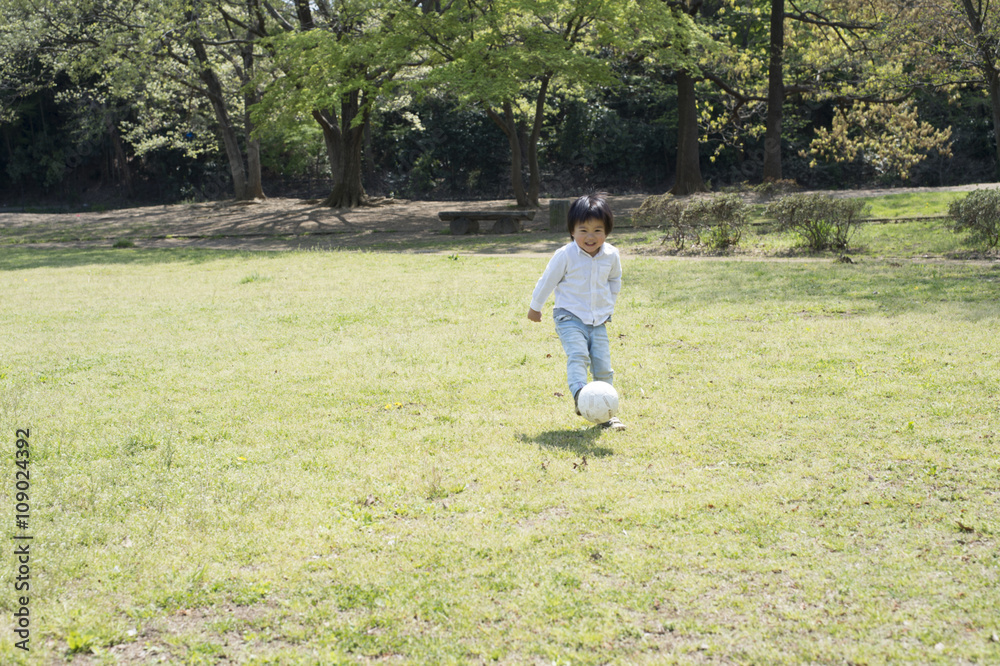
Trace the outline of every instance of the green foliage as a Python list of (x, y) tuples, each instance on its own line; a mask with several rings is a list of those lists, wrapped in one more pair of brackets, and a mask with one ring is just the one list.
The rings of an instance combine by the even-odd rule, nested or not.
[[(496, 165), (509, 157), (503, 138), (481, 112), (508, 102), (523, 144), (532, 139), (535, 118), (543, 125), (537, 140), (543, 195), (587, 188), (660, 192), (668, 182), (676, 139), (673, 73), (681, 66), (700, 71), (744, 94), (737, 100), (705, 80), (698, 88), (702, 142), (724, 147), (703, 173), (715, 183), (754, 180), (759, 172), (765, 89), (768, 39), (766, 2), (714, 1), (688, 16), (680, 3), (646, 0), (616, 2), (499, 0), (485, 3), (417, 3), (382, 0), (311, 4), (317, 29), (300, 30), (293, 3), (236, 3), (231, 0), (110, 2), (43, 0), (0, 0), (0, 189), (72, 196), (126, 179), (106, 169), (114, 160), (132, 170), (131, 177), (167, 199), (227, 158), (218, 137), (225, 126), (235, 130), (234, 153), (247, 146), (245, 115), (259, 85), (269, 91), (254, 113), (266, 176), (328, 178), (337, 170), (324, 163), (324, 145), (310, 113), (318, 107), (332, 108), (358, 94), (360, 112), (340, 119), (341, 129), (370, 120), (375, 188), (409, 197), (504, 196), (509, 180)], [(983, 138), (991, 108), (981, 88), (955, 89), (942, 84), (982, 77), (966, 48), (973, 43), (959, 5), (910, 5), (847, 2), (805, 4), (801, 10), (835, 20), (884, 26), (884, 31), (846, 30), (837, 37), (826, 26), (788, 19), (784, 54), (786, 85), (800, 92), (785, 99), (785, 171), (810, 188), (861, 183), (866, 178), (895, 181), (908, 172), (923, 185), (991, 180), (995, 154)], [(424, 117), (418, 105), (428, 100), (446, 100), (465, 125), (419, 156), (413, 145), (426, 146), (427, 133), (396, 122), (402, 109)], [(909, 107), (849, 107), (850, 99), (870, 99), (932, 71), (943, 86), (916, 96)], [(209, 71), (217, 75), (226, 116), (220, 119), (204, 79)], [(942, 49), (916, 49), (920, 33), (945, 26), (954, 34), (934, 30)], [(997, 12), (985, 6), (984, 39), (994, 40)], [(948, 126), (954, 126), (954, 159), (931, 149), (948, 145)], [(194, 50), (197, 39), (206, 49), (203, 60)], [(548, 96), (536, 105), (548, 75)], [(897, 20), (884, 11), (893, 6), (901, 12)], [(809, 166), (812, 157), (834, 160)]]
[[(520, 204), (536, 204), (540, 179), (538, 151), (542, 131), (554, 118), (565, 117), (570, 104), (594, 98), (599, 90), (619, 85), (621, 77), (614, 70), (614, 55), (623, 54), (631, 63), (654, 59), (663, 66), (689, 62), (688, 48), (693, 44), (695, 29), (686, 16), (655, 0), (637, 0), (617, 3), (570, 0), (550, 0), (541, 3), (531, 0), (499, 0), (483, 5), (459, 3), (440, 13), (420, 16), (420, 29), (430, 37), (429, 65), (418, 86), (424, 90), (442, 91), (462, 105), (483, 107), (512, 143), (512, 153), (523, 147), (523, 162), (529, 172), (529, 193), (523, 192), (520, 173), (512, 168), (512, 184)], [(614, 125), (614, 117), (600, 123), (603, 128)], [(592, 144), (593, 136), (580, 145)]]
[(851, 238), (863, 218), (870, 210), (870, 205), (865, 200), (854, 198), (834, 198), (828, 195), (816, 194), (797, 194), (784, 197), (768, 205), (765, 214), (775, 219), (780, 230), (793, 232), (799, 235), (809, 249), (815, 251), (830, 249), (842, 251), (847, 249)]
[(584, 101), (554, 94), (551, 105), (559, 112), (559, 121), (554, 125), (540, 148), (545, 164), (553, 171), (550, 178), (563, 193), (580, 188), (574, 184), (585, 180), (602, 184), (602, 188), (617, 188), (644, 191), (664, 190), (669, 176), (668, 162), (664, 157), (672, 152), (676, 137), (676, 96), (674, 88), (643, 77), (626, 76), (621, 87), (598, 89)]
[(899, 177), (908, 180), (912, 169), (933, 151), (946, 156), (951, 156), (951, 127), (939, 131), (925, 121), (919, 121), (917, 110), (908, 101), (897, 105), (860, 103), (853, 104), (848, 110), (838, 110), (834, 117), (831, 128), (819, 127), (808, 151), (801, 151), (800, 156), (813, 156), (812, 167), (820, 156), (839, 162), (852, 162), (859, 160), (879, 178)]
[(613, 85), (616, 80), (610, 70), (608, 61), (595, 57), (600, 46), (610, 38), (607, 27), (616, 24), (621, 15), (619, 4), (552, 0), (541, 3), (524, 0), (498, 0), (480, 7), (472, 4), (452, 7), (440, 14), (429, 14), (421, 17), (421, 28), (448, 47), (431, 58), (435, 66), (425, 74), (423, 85), (429, 88), (445, 88), (458, 100), (466, 104), (498, 106), (505, 102), (514, 102), (519, 113), (529, 117), (536, 111), (530, 101), (537, 96), (543, 80), (551, 81), (554, 86), (580, 93), (587, 85)]
[(298, 178), (320, 174), (329, 175), (330, 168), (325, 149), (321, 128), (312, 120), (285, 125), (277, 124), (267, 124), (258, 131), (261, 144), (261, 164), (267, 171), (291, 178)]
[(666, 230), (667, 234), (663, 239), (664, 243), (669, 239), (677, 250), (683, 250), (687, 242), (698, 238), (696, 231), (688, 226), (684, 217), (685, 205), (671, 194), (667, 193), (662, 195), (656, 195), (646, 198), (638, 209), (633, 215), (633, 224), (637, 226), (653, 226)]
[(95, 647), (99, 646), (99, 637), (88, 632), (70, 631), (65, 638), (67, 645), (67, 651), (69, 655), (91, 653)]
[(746, 225), (749, 212), (748, 206), (738, 194), (722, 194), (704, 198), (698, 198), (691, 201), (685, 210), (683, 216), (685, 225), (696, 230), (702, 243), (715, 250), (727, 251), (739, 244)]
[(949, 207), (949, 215), (952, 220), (952, 229), (958, 233), (964, 233), (971, 243), (992, 249), (996, 249), (1000, 243), (1000, 191), (993, 189), (980, 189), (972, 192), (965, 198), (953, 201)]
[(437, 96), (429, 96), (418, 100), (402, 99), (397, 104), (406, 104), (405, 108), (385, 109), (373, 113), (372, 150), (368, 156), (376, 173), (377, 185), (385, 192), (411, 199), (438, 198), (443, 199), (483, 197), (500, 198), (506, 195), (509, 182), (507, 142), (481, 110), (459, 107)]
[(254, 105), (250, 115), (258, 124), (277, 123), (290, 126), (309, 121), (315, 110), (333, 110), (339, 115), (345, 105), (358, 104), (357, 112), (341, 119), (344, 129), (361, 124), (379, 95), (389, 96), (401, 71), (414, 57), (416, 35), (395, 29), (396, 24), (403, 25), (408, 14), (417, 10), (410, 6), (387, 0), (365, 0), (360, 2), (338, 3), (333, 14), (316, 13), (316, 29), (281, 31), (263, 41), (281, 75), (277, 76), (265, 72), (258, 81), (264, 86), (262, 98)]
[(744, 232), (749, 214), (749, 208), (740, 196), (735, 194), (725, 194), (682, 201), (668, 193), (647, 198), (633, 216), (634, 223), (640, 226), (655, 226), (665, 229), (667, 233), (663, 240), (672, 242), (676, 250), (683, 250), (688, 242), (699, 242), (714, 250), (727, 251), (738, 245)]

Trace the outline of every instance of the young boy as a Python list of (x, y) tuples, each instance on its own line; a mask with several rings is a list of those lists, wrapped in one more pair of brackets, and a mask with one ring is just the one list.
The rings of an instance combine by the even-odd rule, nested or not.
[[(556, 251), (534, 289), (527, 318), (534, 322), (541, 322), (541, 311), (549, 295), (555, 291), (553, 316), (557, 333), (567, 356), (567, 375), (569, 387), (575, 403), (579, 392), (587, 383), (589, 367), (595, 380), (614, 384), (606, 324), (611, 319), (616, 299), (621, 287), (621, 265), (618, 250), (605, 240), (613, 229), (613, 215), (603, 195), (582, 196), (572, 204), (568, 216), (568, 229), (572, 242)], [(622, 431), (626, 426), (615, 416), (600, 427)]]

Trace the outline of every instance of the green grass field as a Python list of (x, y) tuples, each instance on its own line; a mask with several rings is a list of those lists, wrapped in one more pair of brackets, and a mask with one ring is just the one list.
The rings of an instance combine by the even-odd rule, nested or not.
[(936, 191), (909, 192), (903, 193), (877, 196), (868, 198), (871, 208), (870, 218), (914, 218), (947, 216), (950, 203), (968, 196), (968, 192), (940, 190)]
[[(3, 452), (0, 517), (8, 535), (31, 533), (31, 653), (15, 648), (16, 560), (7, 546), (0, 563), (0, 662), (11, 663), (325, 664), (330, 663), (855, 663), (995, 663), (1000, 661), (1000, 433), (1000, 264), (879, 260), (877, 252), (850, 266), (825, 257), (686, 259), (626, 256), (624, 287), (610, 331), (625, 433), (601, 433), (576, 417), (566, 393), (564, 359), (547, 310), (542, 325), (526, 321), (527, 300), (547, 260), (537, 257), (361, 252), (236, 253), (123, 249), (45, 250), (6, 248), (0, 254), (0, 429)], [(18, 428), (30, 428), (31, 511), (28, 532), (15, 530), (15, 441)]]

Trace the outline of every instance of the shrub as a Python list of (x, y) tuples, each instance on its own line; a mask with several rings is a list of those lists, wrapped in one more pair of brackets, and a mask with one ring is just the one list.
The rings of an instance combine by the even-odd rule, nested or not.
[(794, 179), (781, 179), (777, 180), (767, 180), (760, 184), (752, 186), (748, 189), (762, 198), (771, 198), (777, 196), (790, 194), (801, 190), (802, 189)]
[(727, 250), (738, 245), (747, 222), (748, 207), (741, 197), (735, 194), (726, 194), (691, 201), (682, 215), (682, 224), (697, 231), (700, 241), (711, 248), (718, 250)]
[(655, 226), (666, 231), (663, 242), (672, 241), (677, 250), (683, 250), (688, 241), (701, 243), (718, 250), (726, 250), (738, 244), (747, 222), (748, 207), (738, 194), (728, 194), (693, 200), (685, 203), (668, 194), (647, 197), (633, 216), (633, 223), (638, 226)]
[(687, 240), (698, 240), (697, 233), (685, 224), (683, 218), (685, 205), (668, 192), (667, 194), (651, 196), (645, 199), (640, 207), (633, 215), (633, 225), (638, 226), (652, 226), (666, 230), (663, 242), (672, 241), (677, 250), (683, 250)]
[(1000, 191), (992, 189), (980, 189), (972, 192), (964, 198), (953, 201), (949, 207), (949, 215), (952, 220), (952, 229), (958, 233), (965, 233), (972, 243), (994, 249), (1000, 245)]
[(870, 205), (862, 199), (852, 198), (836, 199), (828, 195), (814, 194), (797, 194), (784, 197), (768, 205), (765, 212), (776, 221), (779, 229), (783, 231), (793, 231), (801, 237), (810, 250), (819, 251), (828, 249), (839, 250), (846, 250), (850, 240), (864, 216), (870, 212)]

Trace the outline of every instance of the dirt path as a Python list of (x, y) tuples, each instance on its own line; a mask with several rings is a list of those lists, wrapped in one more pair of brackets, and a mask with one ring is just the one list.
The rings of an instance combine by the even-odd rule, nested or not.
[[(22, 246), (67, 247), (92, 247), (109, 246), (122, 239), (131, 241), (138, 247), (192, 247), (218, 249), (275, 250), (314, 248), (360, 248), (386, 244), (410, 244), (441, 239), (449, 227), (436, 216), (443, 210), (501, 210), (513, 207), (510, 200), (457, 202), (391, 200), (376, 206), (353, 209), (330, 209), (312, 201), (278, 198), (249, 203), (219, 202), (144, 207), (100, 212), (63, 213), (0, 212), (0, 247), (15, 243)], [(548, 233), (548, 199), (543, 201), (533, 220), (523, 225), (529, 234)], [(612, 204), (619, 214), (627, 214), (642, 202), (644, 195), (612, 197)], [(482, 244), (484, 235), (448, 238), (458, 243), (475, 241)]]
[[(62, 213), (6, 212), (0, 207), (0, 247), (16, 244), (22, 247), (110, 247), (117, 241), (127, 240), (142, 248), (197, 248), (235, 250), (272, 250), (358, 248), (392, 245), (409, 246), (441, 239), (449, 227), (436, 216), (442, 210), (501, 210), (513, 207), (510, 200), (456, 202), (390, 200), (376, 206), (354, 209), (329, 209), (314, 201), (278, 198), (249, 203), (217, 202), (142, 207), (98, 212)], [(542, 200), (542, 206), (514, 244), (509, 237), (493, 246), (498, 253), (548, 252), (562, 241), (563, 233), (549, 233), (548, 200)], [(1000, 183), (949, 188), (920, 188), (881, 190), (855, 190), (833, 193), (837, 196), (867, 196), (938, 190), (966, 191), (982, 187), (1000, 187)], [(617, 216), (626, 217), (641, 204), (647, 195), (610, 196), (610, 202)], [(475, 243), (479, 252), (487, 235), (447, 238), (457, 246)]]

